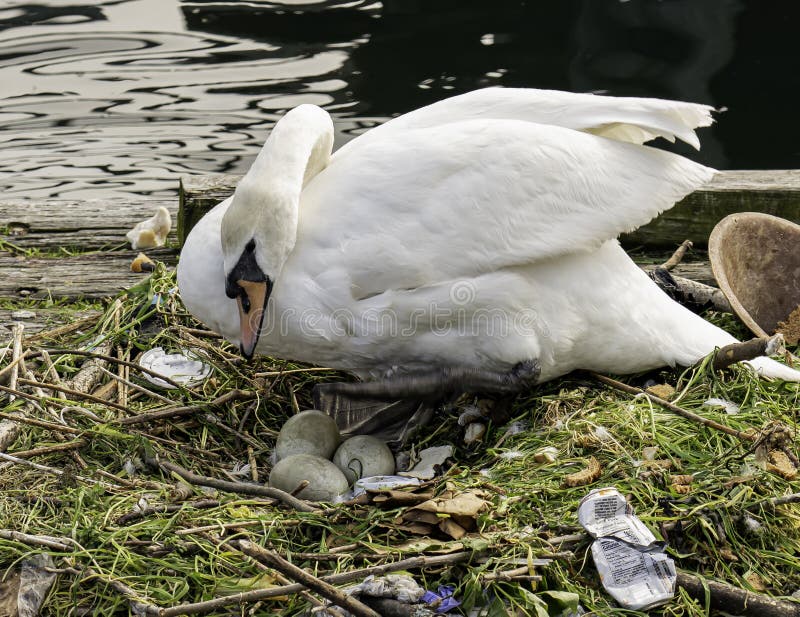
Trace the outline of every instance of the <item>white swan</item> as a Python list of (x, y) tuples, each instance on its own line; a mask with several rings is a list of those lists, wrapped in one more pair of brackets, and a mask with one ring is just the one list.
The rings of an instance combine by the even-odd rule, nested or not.
[[(641, 145), (658, 135), (700, 147), (693, 128), (712, 124), (710, 106), (653, 99), (621, 98), (524, 89), (486, 89), (458, 96), (401, 116), (360, 136), (332, 155), (333, 127), (329, 115), (317, 106), (303, 105), (287, 113), (274, 128), (259, 156), (232, 196), (208, 213), (188, 235), (177, 270), (182, 299), (192, 314), (250, 354), (255, 352), (349, 370), (365, 378), (448, 367), (507, 372), (523, 361), (537, 360), (542, 382), (580, 368), (617, 373), (635, 372), (666, 365), (688, 365), (736, 339), (669, 299), (625, 254), (615, 237), (645, 223), (709, 180), (715, 171), (681, 157)], [(750, 362), (763, 375), (798, 381), (800, 372), (763, 357)], [(260, 309), (268, 306), (262, 324)]]

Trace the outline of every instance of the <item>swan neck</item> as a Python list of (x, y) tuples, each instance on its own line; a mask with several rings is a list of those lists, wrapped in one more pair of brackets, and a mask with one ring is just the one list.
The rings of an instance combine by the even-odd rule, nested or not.
[(303, 105), (291, 111), (277, 123), (251, 168), (238, 184), (230, 207), (223, 220), (222, 237), (226, 271), (236, 262), (245, 246), (252, 238), (256, 244), (256, 260), (263, 271), (273, 278), (278, 275), (295, 244), (299, 217), (300, 198), (303, 187), (328, 165), (333, 143), (333, 126), (329, 115), (319, 107)]

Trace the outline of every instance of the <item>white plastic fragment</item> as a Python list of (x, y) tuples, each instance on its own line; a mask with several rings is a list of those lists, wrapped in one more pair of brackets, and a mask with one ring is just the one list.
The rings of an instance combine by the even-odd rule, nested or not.
[(437, 473), (437, 469), (444, 465), (445, 461), (453, 456), (454, 450), (453, 445), (443, 445), (445, 446), (432, 447), (422, 450), (418, 453), (419, 461), (416, 465), (407, 471), (399, 472), (399, 475), (418, 478), (424, 480), (432, 479)]
[(703, 406), (709, 406), (722, 407), (727, 414), (732, 415), (738, 414), (740, 411), (740, 406), (733, 402), (724, 399), (718, 398), (710, 398), (703, 402)]
[[(162, 347), (156, 347), (143, 353), (139, 359), (139, 365), (170, 379), (175, 382), (189, 387), (199, 384), (211, 374), (211, 366), (203, 362), (194, 354), (190, 351), (185, 351), (178, 353), (166, 353)], [(154, 385), (163, 389), (174, 389), (174, 386), (163, 380), (146, 373), (144, 373), (145, 379)]]
[(592, 546), (592, 555), (603, 585), (612, 597), (623, 607), (635, 610), (645, 610), (666, 602), (675, 595), (676, 572), (673, 560), (663, 552), (663, 547), (645, 525), (634, 514), (632, 508), (615, 487), (592, 490), (581, 502), (578, 509), (578, 521), (596, 539)]
[(368, 491), (392, 490), (412, 486), (418, 486), (422, 483), (418, 478), (395, 475), (386, 475), (382, 476), (373, 476), (357, 479), (351, 490), (339, 496), (337, 502), (348, 501), (363, 494)]

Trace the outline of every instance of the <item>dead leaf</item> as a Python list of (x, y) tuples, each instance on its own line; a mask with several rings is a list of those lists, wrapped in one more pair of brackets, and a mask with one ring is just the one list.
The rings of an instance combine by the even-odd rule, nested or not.
[(658, 384), (648, 387), (646, 390), (646, 392), (652, 395), (668, 401), (673, 397), (676, 391), (672, 385), (666, 384)]
[(475, 517), (482, 511), (487, 508), (490, 503), (481, 498), (485, 493), (474, 490), (468, 490), (457, 494), (447, 490), (438, 497), (415, 506), (416, 509), (443, 514)]
[(767, 465), (767, 470), (771, 472), (775, 473), (788, 480), (791, 480), (798, 476), (798, 471), (786, 453), (781, 450), (772, 450), (769, 454), (769, 461)]
[(465, 536), (468, 531), (458, 524), (453, 520), (449, 518), (444, 518), (439, 524), (439, 528), (445, 533), (454, 539), (458, 540)]
[(586, 468), (578, 472), (565, 476), (564, 481), (564, 486), (571, 488), (589, 484), (599, 479), (602, 469), (599, 462), (595, 457), (591, 456), (587, 461), (587, 465)]

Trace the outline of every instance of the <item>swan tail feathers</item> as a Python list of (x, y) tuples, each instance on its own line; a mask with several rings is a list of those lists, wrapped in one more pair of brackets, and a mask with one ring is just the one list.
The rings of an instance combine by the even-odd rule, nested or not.
[(767, 357), (761, 357), (743, 362), (751, 367), (759, 376), (793, 382), (800, 382), (800, 371)]

